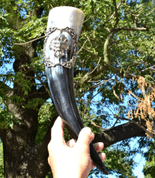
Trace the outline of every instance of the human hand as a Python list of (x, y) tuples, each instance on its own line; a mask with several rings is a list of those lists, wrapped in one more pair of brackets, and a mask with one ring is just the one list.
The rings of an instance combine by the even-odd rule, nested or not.
[[(59, 116), (52, 127), (51, 136), (51, 140), (48, 146), (49, 155), (48, 160), (48, 162), (51, 168), (53, 175), (54, 178), (65, 178), (63, 177), (72, 178), (86, 178), (88, 175), (91, 169), (95, 167), (92, 161), (91, 160), (89, 150), (89, 145), (92, 141), (94, 139), (94, 135), (88, 127), (83, 128), (80, 133), (77, 142), (73, 139), (66, 143), (64, 138), (63, 127), (63, 121)], [(100, 143), (95, 144), (95, 148), (97, 152), (103, 149), (103, 143), (98, 142)], [(101, 153), (100, 156), (103, 162), (104, 158), (105, 160), (106, 155), (103, 153)]]

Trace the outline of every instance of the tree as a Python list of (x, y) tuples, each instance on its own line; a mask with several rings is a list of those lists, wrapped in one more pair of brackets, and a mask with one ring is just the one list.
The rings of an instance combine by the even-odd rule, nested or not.
[(145, 163), (144, 170), (143, 171), (146, 178), (151, 178), (155, 176), (155, 172), (154, 169), (155, 165), (154, 161), (155, 157), (154, 158), (155, 147), (154, 140), (151, 144), (147, 153), (145, 153), (146, 162)]
[[(99, 141), (104, 142), (107, 155), (106, 165), (110, 172), (119, 174), (122, 177), (134, 177), (132, 170), (134, 166), (133, 158), (135, 153), (140, 152), (141, 148), (149, 145), (153, 141), (146, 138), (154, 137), (154, 129), (155, 111), (154, 107), (155, 89), (155, 55), (154, 40), (155, 32), (154, 28), (155, 24), (155, 5), (154, 1), (150, 1), (140, 0), (136, 1), (106, 0), (66, 0), (62, 2), (58, 0), (52, 2), (48, 0), (44, 1), (36, 0), (18, 0), (14, 1), (8, 0), (1, 0), (1, 22), (0, 35), (1, 41), (0, 46), (1, 52), (0, 67), (0, 136), (3, 142), (4, 158), (4, 165), (5, 177), (13, 178), (24, 177), (42, 178), (46, 176), (50, 170), (47, 161), (47, 145), (50, 139), (50, 129), (57, 116), (53, 103), (48, 100), (50, 96), (43, 65), (43, 40), (47, 22), (48, 13), (51, 8), (62, 5), (78, 7), (85, 13), (85, 19), (79, 41), (79, 48), (78, 55), (75, 67), (75, 90), (77, 101), (81, 116), (85, 125), (90, 126), (96, 134), (95, 142)], [(133, 151), (130, 147), (130, 139), (137, 137), (137, 146)], [(129, 171), (125, 171), (127, 166)]]
[(4, 169), (3, 158), (3, 152), (2, 143), (0, 139), (0, 177), (3, 177), (4, 173)]

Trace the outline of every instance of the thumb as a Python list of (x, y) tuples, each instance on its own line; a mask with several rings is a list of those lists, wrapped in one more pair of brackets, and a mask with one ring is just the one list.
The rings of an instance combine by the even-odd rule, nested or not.
[(56, 120), (52, 128), (51, 137), (53, 142), (57, 143), (57, 144), (61, 143), (60, 144), (64, 143), (62, 144), (66, 143), (65, 142), (63, 128), (63, 121), (60, 116), (56, 119)]
[(79, 146), (80, 149), (83, 149), (83, 151), (89, 152), (89, 145), (92, 141), (94, 139), (94, 135), (89, 127), (84, 127), (86, 128), (83, 128), (79, 134), (77, 142), (77, 144), (75, 145)]

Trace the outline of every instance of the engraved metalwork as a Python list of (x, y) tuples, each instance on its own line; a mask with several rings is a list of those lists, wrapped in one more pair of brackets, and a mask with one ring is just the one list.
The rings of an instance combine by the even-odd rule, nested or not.
[[(77, 35), (74, 31), (74, 30), (68, 27), (61, 29), (59, 29), (55, 27), (51, 28), (45, 34), (44, 47), (43, 52), (44, 64), (49, 67), (53, 67), (57, 65), (60, 65), (66, 68), (72, 69), (71, 68), (75, 65), (77, 53)], [(67, 38), (62, 33), (62, 32), (66, 32), (72, 37), (73, 41), (73, 55), (71, 60), (66, 62), (60, 63), (53, 63), (50, 59), (50, 57), (47, 57), (46, 54), (47, 41), (50, 35), (51, 34), (57, 30), (60, 30), (60, 35), (56, 37), (50, 41), (49, 49), (54, 51), (54, 53), (55, 57), (59, 58), (59, 59), (65, 55), (65, 51), (66, 53), (68, 49), (69, 51), (69, 42)]]
[(69, 48), (69, 43), (68, 39), (63, 35), (61, 34), (55, 38), (51, 40), (50, 44), (49, 49), (54, 51), (54, 53), (55, 57), (59, 58), (65, 55), (65, 50), (66, 52)]

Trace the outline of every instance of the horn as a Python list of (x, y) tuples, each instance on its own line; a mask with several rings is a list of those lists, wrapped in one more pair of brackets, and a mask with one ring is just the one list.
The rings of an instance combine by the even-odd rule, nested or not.
[[(64, 120), (71, 135), (74, 139), (78, 138), (79, 133), (84, 126), (78, 110), (77, 108), (74, 91), (74, 80), (73, 82), (74, 65), (76, 61), (77, 49), (77, 44), (84, 18), (84, 15), (82, 11), (76, 8), (72, 7), (64, 6), (60, 6), (62, 7), (57, 7), (52, 9), (49, 13), (47, 28), (45, 35), (43, 54), (45, 67), (45, 70), (52, 99), (58, 113), (63, 120)], [(92, 143), (90, 145), (90, 155), (96, 167), (105, 174), (109, 173), (103, 163), (98, 154), (95, 150)]]

